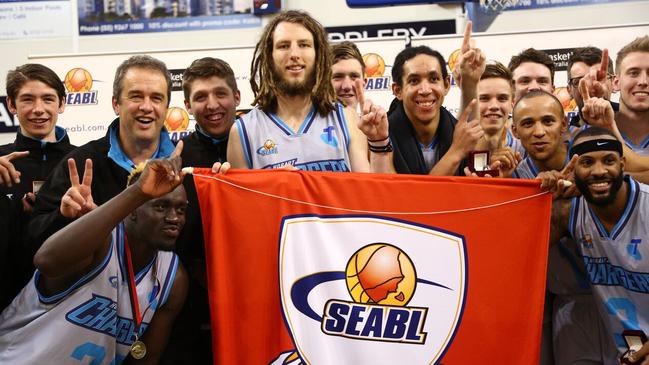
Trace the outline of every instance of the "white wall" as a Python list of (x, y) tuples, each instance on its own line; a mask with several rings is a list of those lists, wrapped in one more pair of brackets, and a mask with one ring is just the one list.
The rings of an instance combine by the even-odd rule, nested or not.
[[(6, 41), (0, 41), (0, 52), (3, 61), (0, 65), (0, 95), (5, 93), (5, 76), (7, 71), (28, 61), (28, 55), (159, 50), (217, 47), (255, 44), (261, 28), (248, 29), (134, 34), (37, 39)], [(496, 19), (489, 30), (494, 32), (531, 30), (623, 24), (645, 22), (649, 19), (649, 1), (633, 1), (624, 3), (580, 6), (505, 12)], [(416, 5), (380, 8), (352, 9), (347, 7), (344, 0), (284, 0), (284, 7), (288, 9), (302, 9), (308, 11), (325, 26), (341, 26), (359, 24), (373, 24), (448, 19), (456, 19), (463, 21), (462, 13), (463, 5)], [(14, 137), (0, 134), (0, 143), (11, 141)], [(72, 0), (72, 7), (76, 9), (76, 0)], [(584, 44), (596, 43), (585, 39)], [(625, 43), (629, 40), (619, 40)]]

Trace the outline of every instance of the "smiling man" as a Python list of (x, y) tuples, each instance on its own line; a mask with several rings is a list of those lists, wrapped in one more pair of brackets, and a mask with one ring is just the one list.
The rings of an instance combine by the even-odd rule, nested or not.
[[(600, 340), (603, 335), (603, 325), (599, 319), (592, 291), (587, 282), (585, 266), (579, 260), (578, 242), (568, 237), (561, 236), (552, 238), (548, 256), (547, 289), (550, 294), (546, 297), (541, 358), (541, 364), (579, 364), (583, 363), (596, 364), (609, 364), (613, 347)], [(567, 129), (567, 122), (560, 101), (553, 95), (541, 90), (535, 90), (523, 95), (514, 106), (512, 131), (528, 152), (528, 156), (520, 162), (513, 174), (515, 178), (533, 179), (542, 177), (550, 172), (563, 170), (568, 163), (568, 144), (564, 142)]]
[[(286, 11), (276, 16), (266, 27), (255, 49), (250, 80), (255, 99), (253, 103), (255, 107), (232, 127), (228, 147), (228, 160), (234, 168), (272, 169), (286, 167), (315, 171), (390, 172), (392, 147), (388, 136), (387, 117), (384, 110), (361, 97), (362, 112), (360, 117), (356, 112), (336, 102), (334, 91), (331, 81), (331, 65), (330, 48), (323, 27), (308, 14), (298, 11)], [(357, 97), (362, 94), (362, 86), (358, 82), (355, 91)]]
[[(607, 334), (601, 343), (617, 347), (617, 356), (606, 358), (605, 364), (617, 363), (617, 359), (628, 349), (621, 334), (626, 330), (647, 330), (649, 326), (649, 317), (646, 309), (649, 302), (649, 288), (646, 284), (646, 278), (649, 274), (649, 265), (646, 258), (649, 253), (645, 240), (649, 234), (646, 222), (649, 202), (649, 187), (624, 174), (625, 161), (622, 145), (611, 131), (597, 127), (592, 127), (583, 130), (575, 136), (570, 152), (571, 156), (577, 156), (569, 168), (560, 172), (554, 171), (541, 175), (542, 187), (559, 193), (553, 203), (552, 237), (569, 235), (578, 243), (588, 277), (596, 297), (600, 315), (603, 320)], [(570, 199), (561, 199), (564, 187), (562, 180), (574, 180), (582, 197)]]
[[(118, 365), (138, 358), (140, 364), (157, 364), (165, 347), (173, 322), (185, 299), (187, 288), (186, 274), (176, 255), (171, 251), (185, 221), (186, 197), (181, 181), (183, 175), (179, 158), (182, 141), (171, 159), (155, 159), (134, 170), (129, 179), (129, 187), (105, 204), (65, 227), (47, 239), (34, 258), (37, 269), (30, 283), (0, 316), (0, 364), (63, 364), (86, 363)], [(66, 192), (64, 202), (74, 210), (76, 205), (85, 205), (91, 197), (93, 166), (91, 160), (86, 160), (84, 174), (81, 180), (76, 170), (74, 160), (69, 159), (71, 188)], [(79, 201), (71, 195), (85, 196)], [(35, 341), (48, 346), (34, 346)]]
[(332, 57), (332, 83), (338, 100), (346, 106), (350, 107), (354, 110), (357, 110), (359, 101), (355, 89), (356, 80), (361, 80), (364, 88), (365, 82), (365, 64), (359, 50), (353, 42), (347, 41), (342, 42), (331, 47)]
[[(395, 145), (394, 164), (397, 173), (417, 174), (450, 175), (461, 174), (463, 161), (484, 133), (477, 120), (457, 122), (456, 118), (442, 106), (450, 87), (450, 79), (444, 58), (440, 53), (425, 46), (405, 48), (396, 56), (392, 70), (392, 90), (398, 101), (390, 115), (390, 137)], [(462, 92), (463, 102), (471, 100), (484, 67), (484, 57), (476, 57), (480, 59), (473, 67), (462, 67)], [(468, 43), (468, 37), (465, 33), (465, 43)], [(473, 71), (471, 75), (465, 71)]]
[(529, 48), (512, 57), (508, 66), (509, 69), (512, 73), (512, 81), (514, 89), (514, 101), (515, 103), (524, 95), (529, 92), (541, 90), (552, 94), (554, 90), (554, 76), (555, 70), (554, 63), (550, 57), (545, 53), (533, 48)]
[(0, 269), (4, 274), (0, 274), (0, 284), (2, 288), (0, 296), (0, 309), (7, 305), (28, 281), (33, 271), (32, 260), (34, 252), (21, 243), (25, 236), (22, 231), (29, 219), (28, 213), (32, 210), (38, 190), (50, 173), (64, 156), (75, 148), (70, 142), (67, 133), (63, 128), (56, 126), (59, 114), (65, 110), (65, 90), (60, 79), (54, 71), (40, 64), (26, 64), (8, 72), (6, 83), (8, 110), (15, 115), (20, 125), (14, 142), (0, 147), (0, 194), (4, 194), (11, 198), (11, 224), (10, 228), (13, 234), (8, 231), (2, 233), (11, 238), (7, 264)]
[(69, 152), (74, 149), (65, 130), (57, 125), (58, 115), (65, 110), (65, 90), (59, 78), (54, 71), (40, 64), (25, 64), (9, 72), (7, 76), (7, 103), (10, 112), (16, 116), (20, 126), (14, 142), (0, 147), (0, 192), (19, 200), (25, 197), (26, 203), (34, 204), (34, 194), (57, 163)]
[[(61, 161), (44, 184), (39, 193), (29, 231), (33, 244), (37, 247), (48, 237), (63, 227), (95, 207), (107, 201), (123, 190), (129, 173), (136, 165), (148, 159), (165, 157), (170, 155), (174, 148), (163, 125), (168, 106), (171, 89), (170, 75), (164, 63), (149, 56), (136, 55), (123, 62), (116, 71), (113, 87), (112, 105), (117, 118), (111, 123), (105, 136), (81, 146), (68, 155), (82, 171), (85, 159), (91, 159), (95, 167), (95, 178), (92, 183), (92, 198), (84, 204), (82, 209), (72, 209), (61, 200), (70, 185), (69, 173), (67, 161)], [(81, 200), (80, 196), (73, 195), (69, 198)]]
[[(210, 167), (216, 162), (225, 162), (230, 128), (236, 119), (236, 109), (240, 102), (240, 95), (233, 70), (224, 60), (207, 57), (193, 61), (183, 74), (183, 90), (186, 108), (193, 116), (196, 122), (195, 131), (183, 139), (182, 166), (201, 167)], [(189, 203), (186, 213), (187, 222), (176, 244), (176, 252), (187, 269), (189, 276), (189, 291), (188, 298), (174, 326), (169, 343), (160, 364), (190, 363), (195, 364), (212, 364), (210, 318), (207, 285), (205, 251), (201, 216), (197, 194), (193, 179), (185, 179), (183, 183), (186, 191)], [(195, 350), (189, 352), (185, 350), (190, 347)]]
[(615, 116), (618, 128), (628, 146), (640, 155), (649, 156), (649, 36), (643, 36), (626, 45), (618, 52), (616, 60), (616, 73), (613, 83), (614, 89), (620, 93), (620, 109)]

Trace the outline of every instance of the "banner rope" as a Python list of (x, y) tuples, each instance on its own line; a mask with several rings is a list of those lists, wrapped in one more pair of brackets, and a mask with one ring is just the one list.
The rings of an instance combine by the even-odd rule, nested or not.
[(249, 188), (230, 182), (226, 181), (215, 176), (200, 174), (192, 174), (195, 176), (216, 180), (231, 186), (242, 190), (269, 197), (294, 203), (315, 207), (354, 213), (372, 214), (381, 215), (430, 215), (447, 214), (467, 212), (497, 207), (535, 198), (550, 193), (548, 192), (543, 192), (528, 196), (489, 205), (470, 208), (443, 211), (421, 212), (405, 212), (383, 211), (375, 211), (363, 210), (340, 207), (331, 206), (303, 201), (265, 192)]

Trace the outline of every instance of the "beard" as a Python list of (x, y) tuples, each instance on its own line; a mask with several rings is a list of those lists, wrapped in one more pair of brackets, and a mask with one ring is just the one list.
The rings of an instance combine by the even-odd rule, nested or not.
[(287, 81), (275, 65), (272, 71), (272, 77), (274, 82), (278, 89), (278, 93), (284, 94), (288, 96), (298, 96), (312, 93), (313, 86), (315, 85), (315, 69), (312, 69), (306, 77), (304, 81), (296, 82), (291, 82)]
[[(591, 193), (588, 187), (588, 183), (584, 180), (580, 179), (575, 173), (575, 182), (579, 190), (585, 198), (587, 202), (599, 206), (607, 206), (613, 203), (622, 185), (624, 178), (623, 173), (621, 173), (611, 180), (611, 186), (608, 195), (604, 197), (599, 198), (595, 198)], [(591, 179), (592, 182), (606, 181), (606, 179)]]

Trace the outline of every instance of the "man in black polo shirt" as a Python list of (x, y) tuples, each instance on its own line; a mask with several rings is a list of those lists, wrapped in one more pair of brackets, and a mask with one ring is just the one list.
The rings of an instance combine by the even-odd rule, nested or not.
[(32, 219), (29, 225), (29, 231), (32, 245), (39, 246), (49, 236), (77, 218), (112, 198), (124, 189), (129, 172), (138, 164), (148, 159), (168, 157), (173, 151), (174, 147), (163, 125), (170, 98), (171, 84), (170, 75), (164, 63), (150, 56), (136, 55), (123, 62), (117, 69), (113, 85), (112, 106), (118, 117), (111, 123), (105, 136), (79, 147), (67, 156), (74, 160), (81, 176), (87, 167), (92, 168), (94, 176), (91, 191), (80, 194), (65, 195), (66, 201), (71, 199), (77, 204), (62, 203), (62, 198), (71, 185), (69, 176), (67, 160), (61, 161), (54, 170), (39, 192)]

